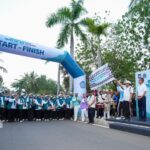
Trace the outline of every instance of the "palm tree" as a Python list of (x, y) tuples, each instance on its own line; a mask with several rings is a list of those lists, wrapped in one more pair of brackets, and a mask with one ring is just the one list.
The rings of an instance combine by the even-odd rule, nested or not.
[[(81, 39), (81, 40), (85, 42), (86, 40), (86, 36), (82, 30), (81, 28), (83, 19), (80, 19), (82, 15), (83, 15), (88, 12), (86, 10), (83, 6), (84, 2), (84, 0), (80, 0), (76, 1), (77, 0), (72, 0), (69, 7), (65, 7), (58, 9), (56, 13), (51, 14), (47, 19), (46, 24), (46, 26), (50, 28), (58, 24), (61, 24), (62, 26), (62, 28), (59, 34), (59, 36), (57, 42), (57, 47), (59, 48), (63, 48), (68, 42), (69, 40), (70, 44), (70, 53), (73, 58), (74, 58), (74, 41), (75, 35)], [(70, 92), (72, 92), (73, 88), (73, 81), (71, 77), (70, 78)]]
[(104, 35), (106, 36), (106, 31), (107, 29), (110, 25), (107, 23), (97, 24), (94, 19), (90, 18), (87, 18), (83, 20), (82, 24), (87, 27), (89, 33), (90, 33), (97, 38), (98, 44), (99, 42), (98, 47), (99, 45), (97, 52), (97, 56), (98, 68), (102, 65), (102, 61), (101, 50), (101, 45), (100, 47), (101, 41), (101, 36)]
[(37, 79), (38, 75), (34, 72), (29, 73), (31, 74), (27, 73), (26, 73), (21, 77), (22, 78), (18, 80), (18, 78), (13, 84), (12, 82), (12, 87), (16, 88), (18, 91), (18, 92), (22, 92), (20, 91), (23, 89), (27, 90), (25, 91), (29, 93), (29, 92), (33, 92), (36, 93), (37, 91)]

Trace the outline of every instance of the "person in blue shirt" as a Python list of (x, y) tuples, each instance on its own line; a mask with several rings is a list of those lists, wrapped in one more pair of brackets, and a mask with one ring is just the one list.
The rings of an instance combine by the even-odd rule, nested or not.
[(124, 116), (124, 108), (123, 110), (124, 106), (123, 103), (124, 99), (123, 101), (124, 94), (124, 90), (121, 86), (117, 85), (117, 90), (119, 94), (119, 98), (118, 109), (118, 117), (119, 117), (123, 118)]
[(77, 121), (80, 108), (80, 105), (81, 99), (78, 95), (78, 93), (75, 93), (74, 97), (72, 99), (72, 105), (74, 109), (74, 121)]
[(118, 113), (118, 109), (117, 111), (118, 108), (118, 104), (119, 100), (118, 92), (116, 91), (114, 91), (113, 98), (113, 109), (111, 114), (116, 117)]

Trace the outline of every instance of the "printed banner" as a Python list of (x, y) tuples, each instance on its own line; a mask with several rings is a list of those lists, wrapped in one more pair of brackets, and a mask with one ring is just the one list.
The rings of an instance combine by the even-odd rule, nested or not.
[[(140, 77), (144, 78), (144, 83), (145, 83), (147, 87), (146, 102), (146, 107), (147, 115), (150, 119), (150, 70), (144, 70), (146, 71), (137, 72), (135, 76), (136, 80), (136, 94), (137, 92), (138, 84), (138, 80)], [(138, 111), (139, 113), (138, 108), (138, 100), (136, 101), (137, 103), (136, 104), (137, 108), (136, 106), (137, 110), (137, 115), (138, 113), (137, 117), (138, 115), (139, 117)]]
[(58, 62), (62, 62), (64, 59), (67, 53), (68, 52), (64, 51), (55, 48), (51, 48), (39, 45), (39, 44), (32, 43), (16, 39), (6, 36), (0, 35), (0, 51), (11, 53), (19, 55), (21, 55), (29, 57), (41, 59), (51, 61)]
[(74, 93), (78, 93), (80, 97), (81, 96), (83, 96), (81, 95), (86, 93), (86, 76), (84, 75), (80, 77), (74, 79)]
[(103, 66), (96, 70), (89, 76), (90, 86), (92, 90), (96, 89), (114, 80), (115, 79), (108, 65), (109, 64), (107, 64), (103, 65)]

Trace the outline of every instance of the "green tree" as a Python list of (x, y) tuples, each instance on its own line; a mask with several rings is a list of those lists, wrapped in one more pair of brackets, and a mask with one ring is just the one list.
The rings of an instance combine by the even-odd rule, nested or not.
[(57, 86), (56, 82), (51, 79), (46, 79), (48, 78), (44, 75), (38, 76), (36, 73), (32, 72), (30, 73), (26, 73), (20, 78), (22, 79), (17, 79), (16, 81), (12, 83), (12, 87), (14, 88), (20, 93), (22, 89), (25, 89), (27, 93), (42, 94), (47, 94), (56, 95), (57, 93)]
[(35, 72), (31, 72), (29, 75), (29, 73), (25, 73), (21, 78), (22, 79), (17, 79), (16, 82), (15, 81), (12, 85), (12, 87), (16, 88), (16, 91), (17, 89), (20, 93), (22, 89), (25, 89), (27, 93), (33, 92), (36, 93), (37, 91), (37, 82), (36, 81), (38, 76)]
[(149, 68), (150, 57), (150, 20), (149, 16), (150, 12), (150, 1), (148, 0), (140, 0), (139, 2), (135, 3), (136, 4), (129, 9), (129, 10), (122, 18), (118, 23), (117, 26), (117, 37), (119, 41), (118, 44), (122, 50), (122, 51), (126, 52), (127, 51), (129, 55), (130, 56), (134, 57), (134, 61), (136, 61), (138, 69), (139, 70), (145, 69)]
[[(82, 25), (82, 20), (84, 19), (80, 19), (83, 14), (87, 13), (86, 9), (83, 7), (84, 1), (82, 0), (77, 0), (79, 1), (73, 0), (72, 0), (70, 4), (70, 7), (65, 7), (58, 9), (56, 13), (51, 14), (47, 19), (46, 24), (46, 26), (50, 28), (58, 24), (61, 24), (62, 26), (62, 28), (59, 34), (59, 36), (57, 42), (57, 47), (59, 48), (63, 48), (70, 40), (70, 53), (73, 58), (74, 58), (74, 48), (75, 42), (74, 44), (75, 39), (75, 35), (81, 39), (82, 41), (86, 41), (86, 36), (84, 32), (83, 32), (81, 27)], [(70, 92), (72, 92), (73, 88), (73, 81), (71, 77), (70, 78)]]
[(97, 63), (98, 63), (97, 67), (99, 68), (102, 64), (102, 56), (101, 51), (102, 51), (101, 47), (101, 43), (102, 39), (101, 36), (104, 36), (102, 35), (106, 36), (106, 31), (110, 25), (107, 23), (106, 22), (102, 23), (101, 22), (101, 18), (97, 16), (95, 17), (97, 18), (86, 18), (85, 21), (84, 19), (82, 23), (87, 27), (89, 34), (90, 32), (92, 36), (90, 41), (93, 43), (93, 38), (94, 36), (99, 44), (97, 44), (98, 48), (97, 46)]

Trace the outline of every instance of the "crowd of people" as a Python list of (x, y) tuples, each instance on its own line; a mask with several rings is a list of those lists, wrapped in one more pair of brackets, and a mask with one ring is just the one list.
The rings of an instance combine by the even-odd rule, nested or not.
[[(110, 90), (104, 90), (96, 91), (96, 90), (91, 93), (80, 96), (76, 92), (74, 95), (70, 94), (66, 94), (62, 92), (57, 96), (41, 95), (33, 95), (32, 93), (28, 94), (24, 91), (20, 94), (14, 93), (10, 93), (0, 92), (0, 120), (3, 121), (13, 122), (16, 121), (22, 122), (26, 120), (31, 121), (39, 121), (60, 120), (67, 119), (77, 121), (80, 117), (83, 122), (88, 119), (89, 123), (94, 123), (94, 117), (105, 119), (109, 119), (111, 117), (119, 117), (122, 119), (130, 120), (131, 115), (136, 115), (136, 103), (133, 88), (130, 81), (126, 81), (122, 83), (116, 80), (114, 83), (116, 86), (116, 91)], [(146, 119), (146, 96), (145, 98), (146, 91), (146, 87), (143, 82), (145, 81), (142, 77), (139, 81), (138, 94), (137, 92), (138, 98), (139, 112), (140, 120), (145, 121)]]

